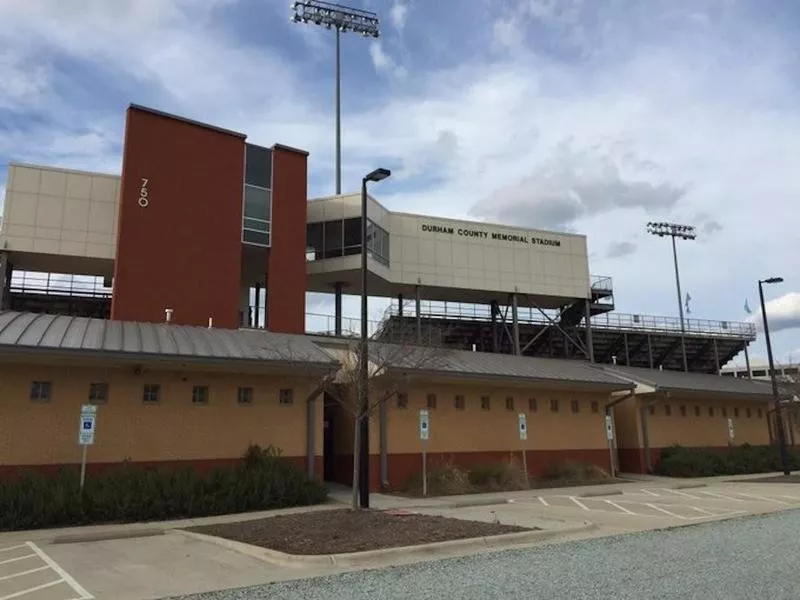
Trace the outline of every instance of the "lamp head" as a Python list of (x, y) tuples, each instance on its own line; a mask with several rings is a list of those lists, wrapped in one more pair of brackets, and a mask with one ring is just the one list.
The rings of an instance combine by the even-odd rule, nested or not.
[(387, 178), (391, 175), (391, 171), (387, 169), (383, 168), (378, 168), (373, 171), (365, 176), (364, 179), (366, 181), (378, 182), (383, 180)]

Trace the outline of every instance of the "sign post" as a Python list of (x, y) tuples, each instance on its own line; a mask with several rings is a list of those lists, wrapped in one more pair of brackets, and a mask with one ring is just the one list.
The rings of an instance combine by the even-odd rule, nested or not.
[(420, 437), (422, 448), (422, 492), (424, 497), (427, 496), (427, 465), (426, 448), (429, 437), (429, 413), (427, 409), (420, 409), (419, 415)]
[(614, 426), (612, 414), (607, 413), (605, 416), (605, 421), (606, 435), (608, 442), (610, 457), (610, 466), (612, 479), (616, 476), (615, 470), (614, 449)]
[(92, 405), (83, 405), (81, 408), (79, 423), (79, 431), (78, 442), (82, 447), (82, 454), (80, 478), (80, 490), (82, 494), (84, 488), (88, 446), (93, 444), (96, 430), (96, 406)]
[(735, 436), (735, 429), (734, 422), (732, 418), (727, 418), (728, 439), (729, 445), (733, 443)]
[(525, 413), (519, 413), (518, 416), (519, 437), (521, 442), (522, 450), (523, 468), (526, 478), (528, 478), (527, 457), (526, 443), (527, 439), (527, 418)]

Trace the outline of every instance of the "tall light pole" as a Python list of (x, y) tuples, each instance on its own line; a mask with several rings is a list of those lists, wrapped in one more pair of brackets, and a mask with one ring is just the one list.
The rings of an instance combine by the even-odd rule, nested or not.
[(390, 170), (383, 168), (379, 168), (367, 174), (362, 180), (361, 194), (361, 341), (358, 386), (360, 423), (359, 466), (359, 491), (359, 504), (361, 508), (369, 508), (369, 403), (368, 384), (369, 378), (368, 367), (369, 363), (368, 354), (368, 321), (367, 256), (368, 249), (367, 238), (368, 224), (367, 213), (367, 182), (378, 182), (388, 178), (391, 174)]
[(340, 34), (349, 31), (361, 34), (366, 37), (379, 38), (379, 21), (377, 13), (319, 0), (297, 0), (292, 3), (292, 21), (299, 23), (310, 23), (330, 29), (335, 29), (335, 195), (341, 194), (341, 66)]
[(676, 244), (676, 238), (687, 240), (694, 240), (696, 237), (696, 231), (694, 226), (662, 222), (647, 222), (647, 229), (648, 233), (661, 237), (668, 236), (672, 237), (672, 244), (679, 311), (681, 332), (681, 338), (682, 358), (684, 371), (688, 371), (688, 365), (685, 340), (685, 325), (677, 255)]
[(767, 350), (770, 375), (776, 418), (776, 423), (782, 468), (785, 475), (790, 475), (790, 471), (788, 461), (788, 453), (787, 448), (778, 388), (772, 350), (767, 316), (763, 291), (763, 284), (774, 284), (783, 282), (783, 278), (779, 277), (771, 277), (764, 280), (758, 280), (760, 302)]

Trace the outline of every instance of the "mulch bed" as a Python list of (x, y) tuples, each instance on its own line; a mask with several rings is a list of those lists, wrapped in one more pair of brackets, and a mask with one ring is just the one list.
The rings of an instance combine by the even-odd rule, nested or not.
[(371, 510), (353, 511), (346, 509), (293, 514), (225, 524), (188, 528), (189, 531), (220, 537), (298, 555), (336, 554), (431, 543), (449, 540), (480, 537), (526, 531), (531, 529), (517, 526), (479, 522), (415, 514), (401, 514)]
[(739, 483), (756, 483), (760, 482), (767, 483), (793, 483), (800, 484), (800, 473), (787, 475), (772, 476), (761, 478), (753, 479), (731, 480)]

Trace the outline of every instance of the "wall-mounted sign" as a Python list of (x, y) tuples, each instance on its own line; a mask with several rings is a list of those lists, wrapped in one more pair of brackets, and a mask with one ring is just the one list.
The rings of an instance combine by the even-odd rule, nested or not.
[(149, 181), (147, 178), (142, 178), (139, 193), (138, 203), (140, 207), (146, 208), (149, 204), (149, 191), (148, 187)]
[(531, 234), (512, 234), (475, 228), (455, 227), (430, 224), (421, 224), (421, 231), (428, 233), (479, 239), (489, 239), (513, 243), (531, 245), (542, 245), (554, 247), (561, 247), (561, 240), (550, 238), (544, 238)]
[(518, 413), (518, 423), (520, 440), (524, 441), (527, 440), (527, 419), (526, 414), (522, 413)]
[(421, 409), (419, 413), (420, 425), (420, 439), (425, 441), (429, 439), (429, 414), (427, 409)]

